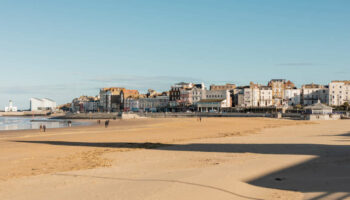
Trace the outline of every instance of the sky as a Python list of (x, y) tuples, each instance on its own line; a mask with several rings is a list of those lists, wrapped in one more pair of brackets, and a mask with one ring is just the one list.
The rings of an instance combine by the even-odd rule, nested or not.
[(172, 84), (182, 81), (195, 82), (203, 82), (207, 85), (214, 84), (232, 83), (243, 85), (253, 81), (265, 85), (271, 78), (283, 78), (291, 80), (299, 86), (308, 83), (328, 84), (331, 80), (350, 80), (350, 1), (346, 0), (226, 0), (109, 0), (66, 0), (54, 1), (0, 0), (0, 110), (4, 109), (10, 99), (21, 109), (29, 108), (29, 99), (33, 97), (54, 99), (59, 104), (70, 102), (74, 98), (83, 95), (97, 95), (101, 87), (123, 87), (145, 91), (150, 88), (160, 91), (168, 90)]

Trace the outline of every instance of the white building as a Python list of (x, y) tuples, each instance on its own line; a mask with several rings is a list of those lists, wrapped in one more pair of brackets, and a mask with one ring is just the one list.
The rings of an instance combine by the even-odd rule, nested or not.
[(224, 100), (223, 103), (224, 101), (223, 107), (231, 107), (232, 105), (230, 91), (228, 90), (204, 90), (204, 99), (211, 99), (211, 100), (215, 99)]
[(332, 81), (329, 85), (329, 105), (339, 106), (344, 104), (346, 102), (350, 103), (350, 81)]
[(301, 89), (295, 88), (287, 88), (289, 89), (285, 89), (284, 94), (284, 101), (285, 105), (291, 106), (295, 106), (301, 104)]
[(247, 107), (257, 107), (259, 106), (260, 92), (259, 87), (250, 87), (248, 88), (244, 88), (244, 106)]
[(315, 104), (316, 103), (320, 100), (320, 103), (327, 104), (329, 104), (329, 90), (328, 86), (321, 85), (315, 84), (307, 84), (302, 86), (302, 97), (301, 102), (302, 100), (302, 105), (306, 106)]
[(41, 111), (48, 110), (55, 111), (57, 106), (56, 102), (50, 99), (46, 98), (41, 99), (37, 98), (31, 98), (30, 101), (30, 107), (31, 111)]
[(201, 84), (197, 84), (193, 87), (191, 91), (192, 93), (191, 97), (192, 99), (192, 104), (196, 105), (199, 101), (205, 98), (206, 89), (204, 84), (203, 83)]
[(138, 105), (140, 110), (145, 111), (158, 111), (163, 110), (167, 108), (169, 104), (169, 96), (157, 96), (154, 98), (142, 98), (138, 99)]
[(10, 99), (9, 104), (9, 106), (5, 107), (5, 112), (17, 112), (17, 107), (15, 107), (14, 108), (13, 103)]
[(273, 99), (272, 92), (272, 88), (267, 86), (260, 86), (259, 89), (260, 89), (259, 93), (260, 93), (259, 99), (259, 103), (258, 106), (261, 107), (269, 107), (273, 105)]
[(197, 103), (197, 111), (202, 112), (210, 112), (214, 111), (216, 112), (220, 112), (222, 109), (223, 108), (227, 107), (227, 100), (225, 99), (203, 99), (198, 102)]

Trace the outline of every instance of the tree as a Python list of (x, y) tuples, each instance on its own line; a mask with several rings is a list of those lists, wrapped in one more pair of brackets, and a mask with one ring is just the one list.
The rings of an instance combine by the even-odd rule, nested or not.
[(345, 108), (345, 110), (349, 110), (349, 102), (345, 102), (343, 105)]

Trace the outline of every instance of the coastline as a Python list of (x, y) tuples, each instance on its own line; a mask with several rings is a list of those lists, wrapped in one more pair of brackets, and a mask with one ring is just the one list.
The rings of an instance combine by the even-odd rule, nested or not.
[[(0, 136), (1, 138), (3, 134), (10, 133), (14, 133), (23, 131), (38, 130), (39, 132), (39, 125), (36, 129), (34, 124), (38, 125), (40, 123), (50, 125), (46, 127), (51, 130), (64, 128), (68, 127), (68, 124), (65, 124), (69, 121), (73, 121), (72, 126), (73, 127), (87, 126), (94, 123), (90, 120), (86, 120), (80, 119), (82, 120), (75, 119), (77, 120), (52, 119), (46, 116), (40, 117), (38, 117), (38, 116), (34, 118), (29, 116), (0, 116), (0, 119), (9, 119), (14, 120), (12, 119), (19, 120), (11, 123), (12, 124), (7, 124), (11, 127), (12, 126), (16, 126), (15, 128), (13, 127), (9, 129), (1, 129), (5, 127), (0, 128)], [(6, 127), (6, 123), (2, 125)]]
[[(66, 167), (77, 169), (84, 169), (93, 167), (87, 161), (94, 163), (93, 166), (98, 167), (105, 166), (104, 162), (93, 162), (97, 159), (94, 155), (91, 160), (87, 157), (83, 164), (74, 165), (74, 162), (81, 159), (81, 155), (71, 157), (74, 153), (90, 152), (91, 148), (77, 145), (77, 147), (62, 146), (62, 151), (57, 152), (57, 147), (49, 145), (43, 145), (32, 143), (26, 143), (26, 141), (54, 141), (77, 142), (107, 142), (112, 144), (108, 145), (92, 148), (93, 153), (102, 154), (106, 151), (120, 151), (113, 148), (113, 142), (141, 143), (140, 148), (147, 143), (175, 143), (194, 139), (238, 136), (255, 133), (266, 128), (272, 128), (282, 126), (300, 124), (309, 124), (309, 122), (300, 122), (285, 120), (279, 120), (260, 118), (234, 118), (235, 120), (231, 118), (205, 118), (202, 123), (193, 118), (151, 119), (147, 119), (111, 120), (109, 128), (104, 128), (103, 124), (98, 125), (97, 123), (86, 126), (49, 129), (44, 134), (38, 130), (26, 130), (20, 131), (4, 132), (0, 135), (1, 149), (0, 154), (12, 155), (16, 152), (33, 147), (41, 149), (46, 151), (46, 153), (33, 152), (35, 156), (41, 162), (33, 162), (32, 165), (40, 165), (32, 168), (40, 168), (41, 164), (49, 162), (53, 165), (57, 164), (57, 158), (68, 156), (70, 161), (74, 161), (71, 165), (58, 167), (54, 167), (48, 172), (59, 171), (67, 171)], [(18, 172), (11, 172), (15, 174), (22, 174), (26, 176), (32, 174), (49, 173), (45, 170), (37, 170), (33, 171), (19, 165)], [(12, 177), (7, 175), (9, 169), (2, 169), (0, 173), (0, 179), (7, 179)], [(133, 145), (131, 149), (126, 144), (125, 148), (121, 148), (122, 151), (133, 149)], [(49, 161), (45, 161), (46, 157), (45, 154), (50, 152)], [(20, 163), (25, 162), (20, 159), (15, 162)], [(222, 124), (220, 129), (217, 123)], [(26, 165), (31, 164), (26, 160)], [(54, 147), (52, 151), (47, 150)], [(9, 150), (7, 146), (12, 146)], [(26, 154), (31, 152), (26, 150)], [(5, 160), (0, 163), (6, 163)], [(14, 175), (16, 177), (23, 175)]]
[[(80, 197), (86, 199), (107, 199), (116, 194), (122, 199), (139, 199), (136, 194), (142, 194), (150, 199), (179, 199), (184, 197), (191, 198), (212, 199), (216, 197), (220, 199), (245, 199), (249, 197), (257, 199), (299, 199), (321, 194), (312, 190), (303, 179), (304, 175), (316, 187), (327, 190), (323, 185), (328, 181), (335, 180), (329, 170), (323, 171), (322, 165), (330, 165), (331, 169), (344, 166), (345, 163), (335, 165), (333, 161), (327, 162), (327, 152), (342, 152), (331, 150), (349, 144), (338, 135), (348, 132), (348, 120), (314, 122), (261, 118), (204, 118), (201, 122), (193, 118), (142, 118), (144, 119), (112, 120), (109, 128), (95, 124), (90, 126), (53, 129), (43, 134), (31, 131), (25, 136), (0, 139), (0, 163), (10, 163), (0, 165), (0, 188), (12, 188), (6, 191), (0, 189), (0, 198), (9, 199), (18, 199), (20, 193), (35, 199), (45, 199), (55, 191), (60, 193), (53, 199), (63, 199), (61, 193), (69, 194), (71, 199)], [(318, 174), (310, 173), (299, 176), (298, 173), (304, 174), (303, 170), (318, 170), (315, 166), (321, 167), (321, 173), (327, 173), (320, 182)], [(186, 184), (147, 180), (168, 180), (205, 185), (210, 188), (194, 187)], [(148, 193), (149, 189), (145, 184), (156, 189), (156, 193)], [(84, 192), (84, 188), (89, 188), (97, 196)], [(209, 187), (220, 188), (230, 192), (223, 192)], [(168, 196), (170, 191), (182, 191)], [(275, 182), (276, 177), (281, 178), (282, 182)], [(294, 166), (304, 165), (294, 171)], [(297, 187), (299, 191), (292, 191), (292, 187)], [(319, 166), (319, 157), (324, 164)], [(345, 173), (342, 168), (336, 173)], [(263, 181), (274, 181), (268, 185)], [(289, 180), (298, 182), (289, 184)], [(124, 188), (125, 193), (117, 189)], [(106, 187), (107, 182), (112, 187)]]

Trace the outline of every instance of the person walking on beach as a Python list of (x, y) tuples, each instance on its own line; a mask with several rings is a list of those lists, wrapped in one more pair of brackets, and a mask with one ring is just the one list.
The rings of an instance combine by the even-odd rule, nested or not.
[(105, 128), (107, 128), (109, 124), (109, 120), (106, 120), (105, 123)]
[(40, 132), (44, 131), (43, 130), (43, 125), (41, 123), (40, 128)]
[(100, 124), (101, 124), (101, 120), (97, 120), (97, 123)]
[(199, 119), (200, 123), (202, 120), (202, 118), (200, 116)]
[(46, 132), (46, 125), (43, 125), (43, 132)]
[(71, 127), (72, 123), (71, 121), (66, 122), (68, 123), (68, 127)]

